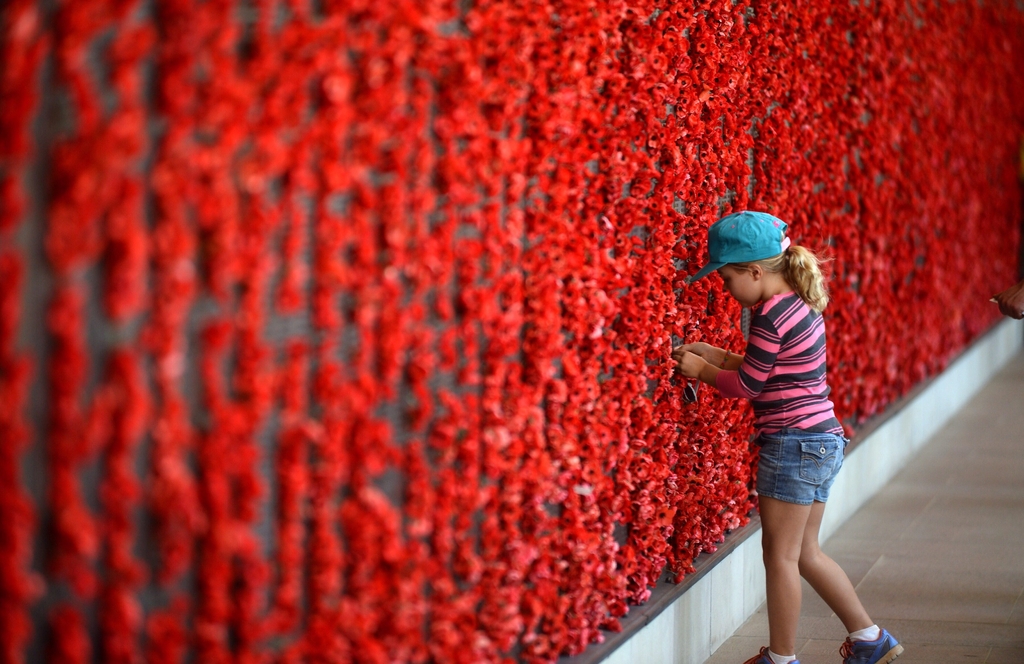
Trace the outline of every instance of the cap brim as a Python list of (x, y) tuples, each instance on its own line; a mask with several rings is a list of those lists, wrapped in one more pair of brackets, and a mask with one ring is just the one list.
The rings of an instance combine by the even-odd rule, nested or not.
[(703, 267), (695, 274), (686, 280), (686, 284), (691, 284), (703, 278), (709, 274), (725, 265), (725, 263), (709, 263)]

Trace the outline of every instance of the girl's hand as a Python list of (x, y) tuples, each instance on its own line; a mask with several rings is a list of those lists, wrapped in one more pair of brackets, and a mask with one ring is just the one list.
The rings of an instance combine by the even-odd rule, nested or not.
[(720, 349), (703, 342), (696, 342), (698, 343), (685, 344), (675, 347), (672, 352), (672, 357), (678, 361), (684, 353), (691, 353), (707, 361), (710, 361), (710, 356)]
[(688, 378), (699, 378), (701, 371), (707, 364), (704, 359), (694, 353), (687, 351), (680, 351), (678, 355), (675, 350), (672, 355), (676, 361), (679, 371)]

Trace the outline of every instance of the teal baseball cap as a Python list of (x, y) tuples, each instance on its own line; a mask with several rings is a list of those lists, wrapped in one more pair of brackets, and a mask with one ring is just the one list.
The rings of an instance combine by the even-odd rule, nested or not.
[(791, 243), (784, 235), (788, 224), (770, 214), (754, 211), (742, 211), (725, 216), (714, 223), (708, 230), (708, 246), (709, 262), (694, 275), (688, 279), (686, 283), (692, 283), (727, 264), (749, 262), (779, 256)]

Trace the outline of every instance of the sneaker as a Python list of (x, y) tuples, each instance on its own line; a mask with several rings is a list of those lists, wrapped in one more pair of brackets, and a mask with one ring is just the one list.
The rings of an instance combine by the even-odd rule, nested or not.
[(894, 637), (882, 628), (879, 638), (874, 641), (851, 641), (848, 637), (840, 650), (844, 664), (888, 664), (896, 659), (904, 650)]
[[(744, 664), (774, 664), (768, 654), (769, 648), (767, 647), (762, 647), (758, 655), (744, 662)], [(794, 660), (789, 664), (800, 664), (799, 660)]]

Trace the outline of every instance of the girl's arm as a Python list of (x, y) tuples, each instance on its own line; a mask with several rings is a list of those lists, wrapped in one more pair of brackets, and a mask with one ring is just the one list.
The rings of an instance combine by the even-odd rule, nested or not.
[(718, 374), (724, 370), (709, 363), (705, 362), (703, 366), (700, 368), (696, 377), (701, 381), (713, 387), (717, 387), (716, 383)]
[(742, 364), (745, 358), (745, 355), (738, 354), (722, 349), (723, 355), (722, 360), (718, 366), (722, 369), (729, 370), (737, 370)]
[(752, 322), (746, 353), (741, 360), (738, 369), (721, 375), (716, 375), (715, 387), (719, 390), (720, 395), (729, 398), (744, 398), (753, 399), (760, 395), (771, 371), (776, 362), (781, 346), (781, 337), (772, 321), (765, 316), (755, 316)]

